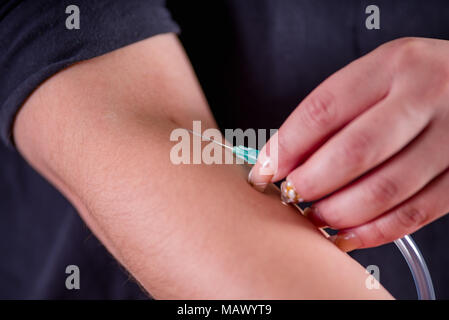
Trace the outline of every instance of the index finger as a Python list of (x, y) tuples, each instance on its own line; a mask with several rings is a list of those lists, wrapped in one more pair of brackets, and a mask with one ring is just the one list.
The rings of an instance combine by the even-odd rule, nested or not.
[[(261, 151), (260, 159), (267, 159), (266, 155), (268, 146), (274, 141), (276, 141), (277, 152), (276, 167), (268, 182), (278, 181), (284, 177), (301, 163), (333, 134), (366, 110), (380, 101), (388, 94), (391, 81), (391, 75), (387, 68), (379, 68), (386, 56), (373, 50), (373, 52), (353, 62), (327, 79), (305, 98), (287, 119), (277, 132), (264, 147)], [(250, 177), (255, 181), (263, 181), (259, 170), (263, 166), (257, 162)], [(273, 151), (269, 157), (273, 159)]]

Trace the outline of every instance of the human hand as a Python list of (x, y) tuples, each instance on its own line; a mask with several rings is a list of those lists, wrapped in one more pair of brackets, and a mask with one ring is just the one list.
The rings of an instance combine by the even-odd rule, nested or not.
[(294, 111), (262, 150), (257, 163), (250, 174), (249, 181), (262, 192), (267, 183), (278, 181), (285, 177), (290, 186), (283, 185), (285, 199), (291, 202), (318, 201), (305, 213), (317, 227), (327, 226), (340, 230), (337, 236), (330, 237), (343, 251), (385, 244), (412, 232), (449, 212), (449, 41), (418, 38), (404, 38), (387, 43), (337, 72), (315, 89)]

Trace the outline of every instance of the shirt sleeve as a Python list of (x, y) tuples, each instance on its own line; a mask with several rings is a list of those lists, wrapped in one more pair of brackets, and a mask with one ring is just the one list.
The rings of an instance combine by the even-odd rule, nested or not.
[[(163, 0), (77, 0), (73, 1), (49, 0), (16, 0), (0, 4), (0, 138), (6, 145), (12, 147), (12, 127), (15, 115), (21, 106), (37, 86), (57, 72), (76, 62), (92, 58), (160, 33), (179, 32), (177, 24), (172, 20)], [(79, 9), (79, 29), (67, 29), (66, 20), (74, 12), (65, 8), (75, 4)]]

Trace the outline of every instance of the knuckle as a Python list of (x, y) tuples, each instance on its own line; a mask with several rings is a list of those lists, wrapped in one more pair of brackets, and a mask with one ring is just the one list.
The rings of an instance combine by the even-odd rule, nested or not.
[(425, 55), (428, 44), (423, 40), (418, 38), (414, 38), (402, 38), (394, 41), (393, 50), (393, 60), (397, 65), (400, 70), (415, 65), (423, 60)]
[(322, 90), (317, 92), (310, 95), (305, 101), (302, 114), (303, 116), (303, 123), (315, 129), (320, 130), (327, 129), (335, 119), (336, 111), (335, 104), (335, 100), (332, 94), (327, 91)]
[(398, 187), (396, 183), (390, 178), (386, 177), (382, 177), (377, 179), (372, 183), (368, 185), (368, 201), (373, 202), (377, 204), (390, 203), (395, 199), (398, 194)]
[(421, 76), (421, 79), (417, 78), (414, 82), (420, 84), (420, 96), (425, 96), (429, 95), (430, 98), (435, 97), (436, 99), (443, 98), (446, 100), (449, 95), (449, 64), (446, 57), (437, 54), (433, 42), (430, 42), (426, 39), (409, 37), (392, 41), (389, 46), (390, 58), (394, 70), (398, 72), (411, 71), (404, 74), (408, 77), (417, 77)]
[(358, 134), (354, 134), (349, 137), (342, 145), (341, 149), (341, 156), (344, 163), (352, 167), (356, 167), (363, 164), (365, 161), (371, 144), (371, 140), (367, 134), (362, 133)]
[(420, 226), (425, 223), (429, 220), (429, 216), (426, 210), (421, 209), (414, 207), (408, 207), (408, 206), (397, 210), (396, 213), (397, 220), (401, 227), (407, 230), (413, 229)]
[(412, 43), (412, 44), (416, 42), (421, 41), (420, 38), (414, 37), (409, 37), (405, 36), (407, 37), (402, 37), (398, 38), (386, 43), (386, 45), (391, 47), (392, 48), (397, 48), (407, 46), (407, 45)]

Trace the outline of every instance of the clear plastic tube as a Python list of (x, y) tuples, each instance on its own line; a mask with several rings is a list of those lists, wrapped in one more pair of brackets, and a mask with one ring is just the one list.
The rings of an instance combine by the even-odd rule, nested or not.
[[(407, 235), (402, 238), (394, 241), (407, 263), (413, 278), (419, 300), (434, 300), (436, 299), (432, 280), (423, 256), (418, 247), (410, 235)], [(303, 212), (302, 208), (296, 204), (293, 204), (302, 214)], [(325, 236), (329, 236), (324, 230), (320, 229), (320, 230)]]
[[(419, 300), (435, 300), (436, 298), (432, 280), (423, 256), (418, 247), (409, 234), (395, 241), (394, 241), (407, 263), (411, 272), (414, 282)], [(293, 204), (302, 214), (303, 212), (302, 208), (297, 204)], [(324, 230), (320, 229), (327, 237), (328, 235)], [(276, 185), (276, 188), (280, 191)]]
[(407, 235), (402, 238), (395, 241), (396, 245), (401, 252), (409, 267), (413, 277), (419, 300), (434, 300), (436, 299), (433, 285), (431, 277), (428, 269), (424, 259), (419, 249), (411, 237), (412, 236)]

